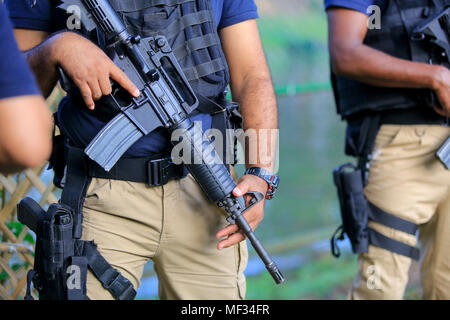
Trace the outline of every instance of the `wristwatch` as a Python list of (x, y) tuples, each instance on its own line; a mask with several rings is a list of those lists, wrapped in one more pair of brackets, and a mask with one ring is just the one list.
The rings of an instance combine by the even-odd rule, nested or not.
[(268, 183), (269, 187), (265, 198), (269, 200), (273, 198), (276, 191), (279, 185), (280, 180), (279, 176), (278, 176), (263, 168), (259, 167), (250, 167), (243, 173), (246, 174), (251, 174), (259, 177), (263, 179)]

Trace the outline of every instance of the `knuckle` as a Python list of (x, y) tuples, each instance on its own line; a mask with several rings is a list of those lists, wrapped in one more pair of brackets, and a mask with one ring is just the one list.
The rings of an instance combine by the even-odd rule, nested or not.
[(88, 78), (87, 74), (88, 73), (83, 70), (82, 70), (75, 72), (73, 76), (73, 79), (75, 83), (82, 83), (86, 82), (87, 77)]
[(110, 87), (106, 88), (103, 90), (103, 95), (110, 95), (112, 92), (112, 88)]

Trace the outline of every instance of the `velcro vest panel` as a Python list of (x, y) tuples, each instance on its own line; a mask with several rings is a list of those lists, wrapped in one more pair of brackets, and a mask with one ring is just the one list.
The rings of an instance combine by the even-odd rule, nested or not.
[[(450, 5), (450, 0), (388, 0), (387, 5), (381, 13), (381, 29), (369, 29), (364, 40), (364, 44), (398, 58), (408, 60), (428, 63), (431, 54), (429, 48), (424, 41), (412, 41), (412, 36), (414, 28), (433, 15), (443, 11), (445, 7)], [(422, 89), (390, 88), (373, 86), (342, 76), (332, 74), (332, 81), (338, 112), (344, 118), (350, 115), (367, 110), (375, 110), (379, 111), (391, 109), (419, 107), (427, 104), (428, 90)]]
[(132, 34), (138, 34), (143, 37), (162, 35), (167, 38), (178, 61), (195, 92), (207, 97), (216, 97), (226, 89), (230, 78), (227, 63), (223, 52), (218, 34), (210, 0), (110, 0), (111, 4), (121, 17), (128, 30)]

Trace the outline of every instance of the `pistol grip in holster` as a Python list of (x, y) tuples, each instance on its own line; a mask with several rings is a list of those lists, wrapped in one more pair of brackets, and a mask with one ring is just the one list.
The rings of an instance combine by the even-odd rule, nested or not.
[(24, 198), (18, 205), (18, 217), (19, 221), (27, 226), (36, 233), (36, 241), (34, 267), (27, 279), (27, 294), (26, 299), (32, 299), (30, 292), (31, 280), (39, 293), (39, 299), (66, 299), (65, 292), (66, 281), (68, 277), (66, 270), (70, 263), (70, 259), (74, 256), (74, 240), (72, 235), (73, 229), (73, 212), (69, 207), (62, 204), (52, 204), (46, 213), (32, 198)]

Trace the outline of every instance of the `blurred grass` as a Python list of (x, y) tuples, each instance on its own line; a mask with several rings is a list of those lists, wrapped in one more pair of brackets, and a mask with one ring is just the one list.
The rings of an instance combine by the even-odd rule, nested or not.
[[(280, 131), (280, 162), (279, 173), (281, 180), (279, 191), (274, 199), (266, 202), (265, 217), (256, 232), (264, 244), (278, 243), (293, 236), (336, 227), (340, 224), (339, 207), (331, 173), (335, 166), (353, 160), (344, 154), (345, 125), (336, 113), (334, 99), (329, 86), (329, 59), (327, 47), (327, 23), (322, 1), (311, 0), (295, 1), (282, 0), (268, 4), (265, 0), (259, 0), (267, 5), (266, 10), (260, 10), (258, 25), (275, 88), (298, 87), (309, 87), (315, 90), (294, 95), (284, 95), (288, 89), (278, 96)], [(311, 248), (311, 255), (305, 263), (292, 270), (287, 270), (285, 283), (277, 287), (266, 272), (260, 275), (247, 278), (247, 299), (345, 299), (357, 271), (357, 256), (348, 252), (339, 259), (333, 258), (329, 252), (314, 253)], [(405, 299), (420, 299), (420, 290), (417, 266), (413, 264), (410, 274), (411, 281), (405, 294)]]
[(270, 276), (266, 273), (256, 277), (247, 278), (247, 299), (263, 300), (270, 299), (280, 299), (284, 300), (299, 299), (315, 299), (319, 300), (328, 299), (345, 299), (355, 274), (357, 266), (356, 257), (352, 255), (346, 255), (341, 257), (339, 261), (339, 269), (335, 268), (336, 260), (328, 254), (323, 254), (312, 259), (302, 267), (292, 271), (286, 272), (286, 283), (276, 286)]
[[(272, 7), (267, 11), (260, 11), (258, 25), (275, 88), (303, 87), (315, 90), (305, 90), (299, 95), (278, 95), (280, 131), (280, 162), (279, 173), (281, 180), (279, 192), (273, 200), (266, 202), (266, 214), (263, 222), (256, 231), (264, 243), (279, 242), (295, 235), (305, 234), (312, 231), (337, 226), (339, 222), (338, 202), (331, 178), (331, 172), (335, 166), (348, 160), (343, 151), (345, 126), (335, 113), (333, 96), (329, 86), (329, 69), (327, 45), (327, 27), (326, 18), (321, 5), (317, 6), (317, 1), (306, 1), (298, 7), (299, 11), (295, 12), (288, 10), (274, 12)], [(286, 272), (286, 282), (277, 287), (267, 273), (247, 278), (247, 299), (344, 299), (357, 270), (356, 257), (349, 254), (336, 261), (328, 251), (317, 254), (312, 254), (304, 264)], [(280, 6), (286, 5), (286, 1), (281, 1)]]
[[(349, 159), (343, 154), (344, 133), (345, 127), (334, 111), (334, 102), (331, 90), (326, 85), (318, 91), (292, 96), (278, 96), (280, 131), (280, 162), (279, 173), (281, 180), (280, 189), (275, 199), (267, 203), (265, 219), (258, 231), (262, 237), (274, 240), (304, 231), (333, 225), (339, 222), (336, 194), (331, 179), (331, 171), (337, 165)], [(286, 10), (273, 11), (273, 6), (266, 11), (262, 10), (258, 22), (260, 33), (275, 87), (281, 87), (309, 83), (329, 83), (328, 53), (326, 44), (327, 34), (326, 18), (321, 5), (317, 6), (317, 1), (305, 1), (298, 12)], [(280, 6), (286, 5), (287, 1), (281, 1)]]

